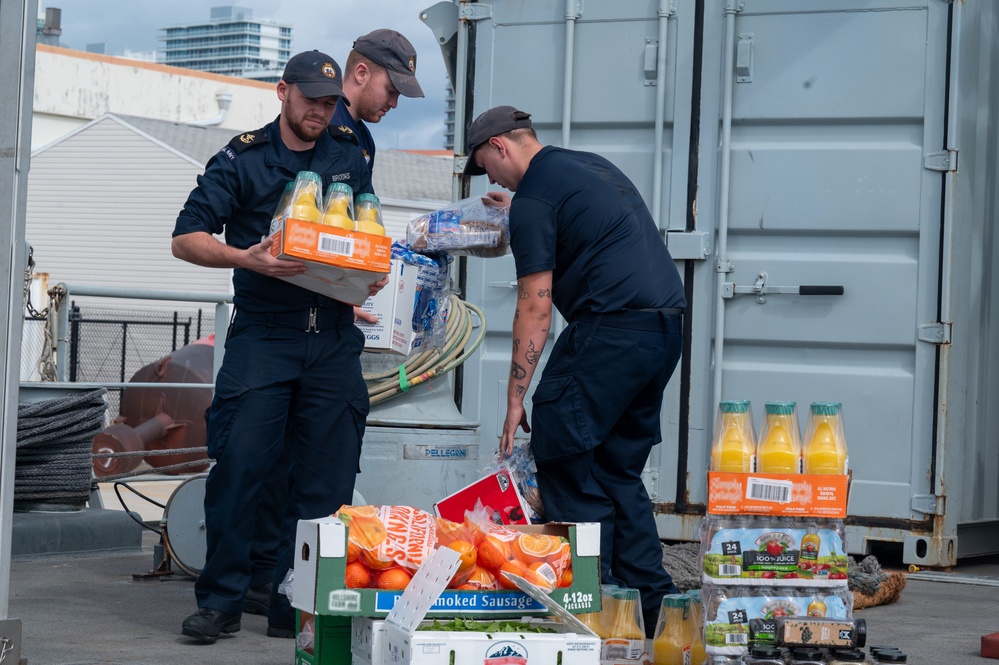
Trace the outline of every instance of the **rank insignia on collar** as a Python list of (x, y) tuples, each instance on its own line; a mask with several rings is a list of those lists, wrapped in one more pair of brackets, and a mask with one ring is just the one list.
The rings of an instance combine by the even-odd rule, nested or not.
[(247, 144), (252, 143), (256, 137), (253, 133), (245, 133), (239, 137), (240, 141)]
[(351, 134), (353, 133), (352, 129), (345, 125), (341, 125), (337, 128), (343, 133), (347, 134)]

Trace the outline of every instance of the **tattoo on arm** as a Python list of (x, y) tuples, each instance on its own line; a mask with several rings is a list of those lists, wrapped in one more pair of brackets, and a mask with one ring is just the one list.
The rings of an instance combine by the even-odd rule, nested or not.
[(519, 338), (513, 340), (513, 353), (516, 354), (518, 353), (519, 349), (520, 342)]
[(510, 376), (516, 380), (523, 380), (526, 376), (526, 371), (524, 367), (513, 361), (511, 364)]
[(515, 324), (519, 319), (520, 314), (520, 310), (518, 308), (515, 312), (514, 319), (513, 319)]
[(517, 385), (515, 389), (517, 397), (522, 397), (524, 394), (526, 390), (525, 386), (521, 385)]
[(551, 290), (549, 289), (540, 289), (538, 292), (538, 297), (543, 298), (551, 298)]
[(526, 361), (531, 365), (535, 365), (538, 361), (541, 355), (540, 351), (537, 351), (533, 340), (529, 340), (529, 348), (525, 355)]
[(527, 290), (521, 281), (518, 281), (518, 300), (526, 300), (529, 296)]

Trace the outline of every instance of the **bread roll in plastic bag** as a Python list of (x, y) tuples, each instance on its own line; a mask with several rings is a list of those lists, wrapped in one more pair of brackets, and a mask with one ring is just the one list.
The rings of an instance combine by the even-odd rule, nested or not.
[(495, 207), (484, 204), (480, 196), (458, 201), (446, 207), (414, 219), (407, 225), (407, 246), (418, 252), (441, 252), (452, 255), (463, 255), (488, 258), (501, 256), (509, 252), (509, 207)]

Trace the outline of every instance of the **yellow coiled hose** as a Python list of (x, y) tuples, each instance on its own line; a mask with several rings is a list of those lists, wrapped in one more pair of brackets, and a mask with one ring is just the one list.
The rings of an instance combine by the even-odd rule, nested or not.
[[(370, 403), (374, 405), (399, 395), (420, 384), (445, 374), (462, 363), (475, 352), (485, 337), (486, 323), (482, 310), (452, 294), (449, 298), (450, 307), (443, 347), (439, 349), (432, 349), (407, 357), (403, 363), (386, 372), (363, 373), (363, 377), (368, 387)], [(472, 340), (474, 330), (472, 312), (480, 319), (478, 335)]]

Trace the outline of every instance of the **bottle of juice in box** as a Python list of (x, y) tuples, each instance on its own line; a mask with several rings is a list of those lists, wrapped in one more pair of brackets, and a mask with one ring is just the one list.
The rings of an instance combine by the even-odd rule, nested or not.
[(829, 403), (812, 403), (806, 427), (805, 446), (803, 457), (805, 474), (846, 474), (848, 466), (848, 451), (845, 439), (841, 403), (833, 402)]
[(618, 661), (625, 660), (639, 660), (644, 650), (645, 632), (640, 622), (642, 618), (638, 590), (610, 585), (602, 585), (601, 590), (601, 621), (607, 634), (603, 641), (601, 659)]
[(322, 220), (322, 224), (351, 231), (355, 228), (353, 208), (353, 190), (347, 183), (335, 182), (328, 187), (325, 198), (325, 208)]
[(286, 216), (290, 216), (291, 206), (293, 199), (295, 185), (295, 181), (293, 180), (287, 183), (278, 204), (273, 213), (271, 230), (272, 234), (276, 229), (276, 225), (280, 223)]
[(754, 460), (756, 445), (755, 434), (749, 400), (725, 400), (719, 404), (711, 455), (711, 471), (748, 473), (754, 471)]
[(379, 200), (377, 196), (373, 194), (364, 193), (357, 196), (356, 205), (355, 230), (361, 232), (376, 235), (385, 235), (384, 224), (383, 226)]
[(656, 632), (653, 642), (653, 660), (656, 665), (685, 665), (692, 662), (692, 649), (693, 637), (690, 618), (690, 602), (688, 598), (677, 595), (668, 595), (663, 598)]
[(758, 473), (800, 474), (801, 466), (801, 448), (795, 402), (767, 402), (765, 406), (766, 415), (756, 452)]
[(294, 187), (293, 200), (289, 216), (296, 219), (319, 223), (321, 216), (321, 199), (322, 195), (320, 174), (309, 171), (302, 171), (297, 174)]

